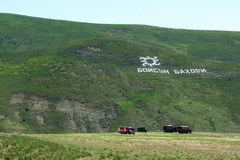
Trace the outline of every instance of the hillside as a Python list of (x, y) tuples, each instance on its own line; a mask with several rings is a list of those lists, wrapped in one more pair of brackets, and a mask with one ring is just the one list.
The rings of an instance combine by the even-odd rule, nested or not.
[[(0, 131), (5, 132), (13, 131), (35, 133), (82, 132), (92, 132), (115, 131), (119, 125), (140, 127), (145, 126), (150, 130), (160, 130), (164, 124), (189, 125), (195, 131), (230, 132), (240, 132), (240, 107), (240, 32), (199, 31), (179, 30), (137, 25), (105, 25), (60, 21), (6, 14), (0, 14), (0, 111)], [(157, 57), (161, 65), (157, 66), (142, 66), (140, 57)], [(153, 71), (167, 71), (170, 73), (153, 73)], [(144, 72), (139, 73), (140, 69)]]

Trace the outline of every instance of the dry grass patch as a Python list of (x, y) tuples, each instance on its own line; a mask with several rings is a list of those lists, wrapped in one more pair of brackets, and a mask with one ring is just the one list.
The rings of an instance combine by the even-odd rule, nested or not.
[(94, 159), (162, 159), (222, 159), (240, 159), (240, 134), (211, 133), (201, 133), (201, 132), (190, 134), (164, 133), (158, 132), (151, 132), (147, 133), (138, 133), (135, 135), (123, 135), (116, 133), (91, 133), (69, 134), (56, 134), (24, 135), (42, 139), (53, 142), (66, 145), (71, 145), (83, 148), (93, 156), (87, 158)]

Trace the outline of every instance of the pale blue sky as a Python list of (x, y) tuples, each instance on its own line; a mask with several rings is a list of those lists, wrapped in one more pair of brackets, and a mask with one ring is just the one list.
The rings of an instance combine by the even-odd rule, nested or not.
[(172, 28), (194, 29), (209, 30), (225, 30), (240, 31), (240, 0), (117, 0), (119, 1), (113, 0), (0, 0), (0, 13), (12, 13), (46, 18), (68, 20), (82, 22), (113, 24), (141, 24)]

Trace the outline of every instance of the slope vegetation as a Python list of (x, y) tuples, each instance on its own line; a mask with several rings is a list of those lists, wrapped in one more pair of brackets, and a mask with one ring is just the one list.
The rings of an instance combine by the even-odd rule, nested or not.
[[(151, 130), (160, 130), (164, 124), (189, 125), (195, 131), (235, 132), (240, 132), (240, 111), (239, 107), (240, 103), (240, 56), (240, 32), (232, 32), (198, 31), (176, 30), (146, 26), (128, 25), (105, 25), (58, 21), (6, 14), (0, 14), (0, 99), (0, 131), (8, 132), (12, 131), (42, 133), (75, 132), (92, 132), (115, 131), (118, 126), (145, 126)], [(138, 67), (149, 71), (149, 66), (143, 67), (139, 57), (157, 57), (161, 65), (153, 68), (170, 72), (168, 73), (138, 72)], [(206, 72), (189, 74), (190, 69), (197, 73), (196, 69), (205, 69)], [(174, 74), (179, 72), (183, 74)]]

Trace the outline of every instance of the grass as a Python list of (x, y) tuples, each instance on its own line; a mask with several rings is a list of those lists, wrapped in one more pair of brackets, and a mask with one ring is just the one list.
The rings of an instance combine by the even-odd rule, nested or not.
[[(163, 125), (170, 123), (174, 125), (188, 125), (195, 131), (222, 132), (240, 132), (240, 93), (239, 36), (239, 32), (194, 31), (184, 30), (177, 30), (147, 26), (133, 25), (104, 25), (59, 21), (7, 14), (0, 14), (0, 118), (0, 132), (12, 132), (17, 131), (27, 133), (50, 133), (112, 131), (119, 126), (132, 126), (139, 127), (144, 126), (153, 131), (158, 130)], [(139, 57), (147, 57), (157, 56), (162, 65), (158, 68), (171, 70), (176, 69), (207, 68), (208, 74), (190, 75), (184, 75), (144, 73), (137, 73), (137, 68), (142, 67)], [(21, 94), (16, 103), (11, 103), (13, 98)], [(81, 110), (85, 111), (77, 114), (73, 111)], [(88, 110), (92, 112), (84, 112)]]
[[(24, 134), (20, 135), (8, 134), (1, 134), (0, 139), (0, 144), (3, 151), (0, 157), (20, 158), (25, 156), (32, 159), (43, 158), (57, 159), (64, 155), (68, 159), (76, 159), (81, 157), (81, 159), (119, 159), (202, 159), (206, 160), (219, 159), (240, 159), (240, 134), (234, 133), (217, 133), (197, 132), (193, 132), (193, 134), (188, 134), (166, 133), (158, 132), (138, 133), (135, 135), (122, 135), (114, 132), (112, 133), (102, 133), (80, 134), (82, 133), (74, 134)], [(23, 143), (24, 140), (28, 143)]]
[[(207, 66), (209, 70), (219, 70), (226, 73), (239, 69), (239, 65), (232, 63), (226, 63), (218, 64), (186, 55), (182, 56), (171, 50), (145, 45), (127, 42), (104, 39), (89, 39), (70, 42), (64, 47), (54, 46), (49, 48), (38, 50), (33, 53), (26, 54), (25, 60), (20, 57), (9, 57), (0, 65), (3, 69), (0, 73), (0, 86), (3, 92), (0, 91), (2, 108), (2, 112), (8, 120), (2, 121), (2, 123), (9, 121), (20, 121), (25, 132), (44, 132), (48, 133), (69, 132), (68, 124), (69, 118), (65, 115), (69, 113), (56, 110), (56, 104), (63, 99), (67, 99), (92, 103), (93, 108), (106, 112), (113, 110), (120, 116), (112, 122), (109, 131), (120, 125), (145, 126), (152, 130), (156, 130), (165, 123), (182, 124), (188, 125), (195, 130), (202, 131), (207, 131), (226, 132), (230, 131), (235, 132), (240, 131), (237, 122), (239, 121), (238, 112), (239, 114), (238, 106), (240, 103), (238, 85), (239, 87), (239, 74), (233, 73), (234, 79), (229, 81), (229, 74), (222, 74), (221, 78), (217, 77), (219, 73), (217, 71), (213, 77), (210, 73), (205, 76), (203, 75), (171, 75), (145, 74), (138, 74), (135, 69), (140, 65), (137, 58), (146, 54), (154, 56), (155, 54), (167, 64), (163, 64), (170, 69), (177, 67), (186, 68), (186, 67)], [(30, 102), (32, 93), (39, 98), (48, 101), (48, 109), (43, 111), (33, 109), (34, 104)], [(25, 98), (21, 104), (12, 105), (7, 103), (10, 96), (17, 92), (21, 92), (25, 94)], [(39, 124), (36, 117), (40, 112), (44, 118), (44, 124)], [(80, 48), (84, 54), (76, 54), (75, 50)], [(12, 115), (18, 110), (20, 118)], [(3, 124), (2, 130), (8, 130), (6, 124)], [(229, 98), (234, 100), (230, 103)], [(93, 49), (88, 46), (95, 46)], [(29, 111), (25, 110), (29, 107)]]
[(73, 22), (52, 20), (9, 14), (5, 14), (1, 13), (0, 16), (1, 24), (5, 24), (0, 26), (0, 47), (1, 45), (0, 53), (9, 52), (14, 52), (16, 53), (48, 47), (57, 44), (63, 44), (70, 41), (88, 38), (103, 38), (135, 42), (168, 48), (176, 50), (181, 54), (190, 54), (196, 57), (225, 61), (231, 61), (238, 62), (240, 61), (239, 52), (239, 42), (240, 32), (208, 31), (201, 31), (181, 30), (139, 25), (114, 25), (94, 24)]
[(80, 149), (77, 147), (65, 146), (60, 144), (44, 141), (46, 140), (41, 140), (24, 136), (14, 135), (1, 134), (0, 137), (0, 148), (1, 152), (0, 154), (0, 158), (5, 160), (16, 159), (60, 159), (58, 158), (65, 159), (77, 159), (91, 156), (91, 154), (85, 151)]

